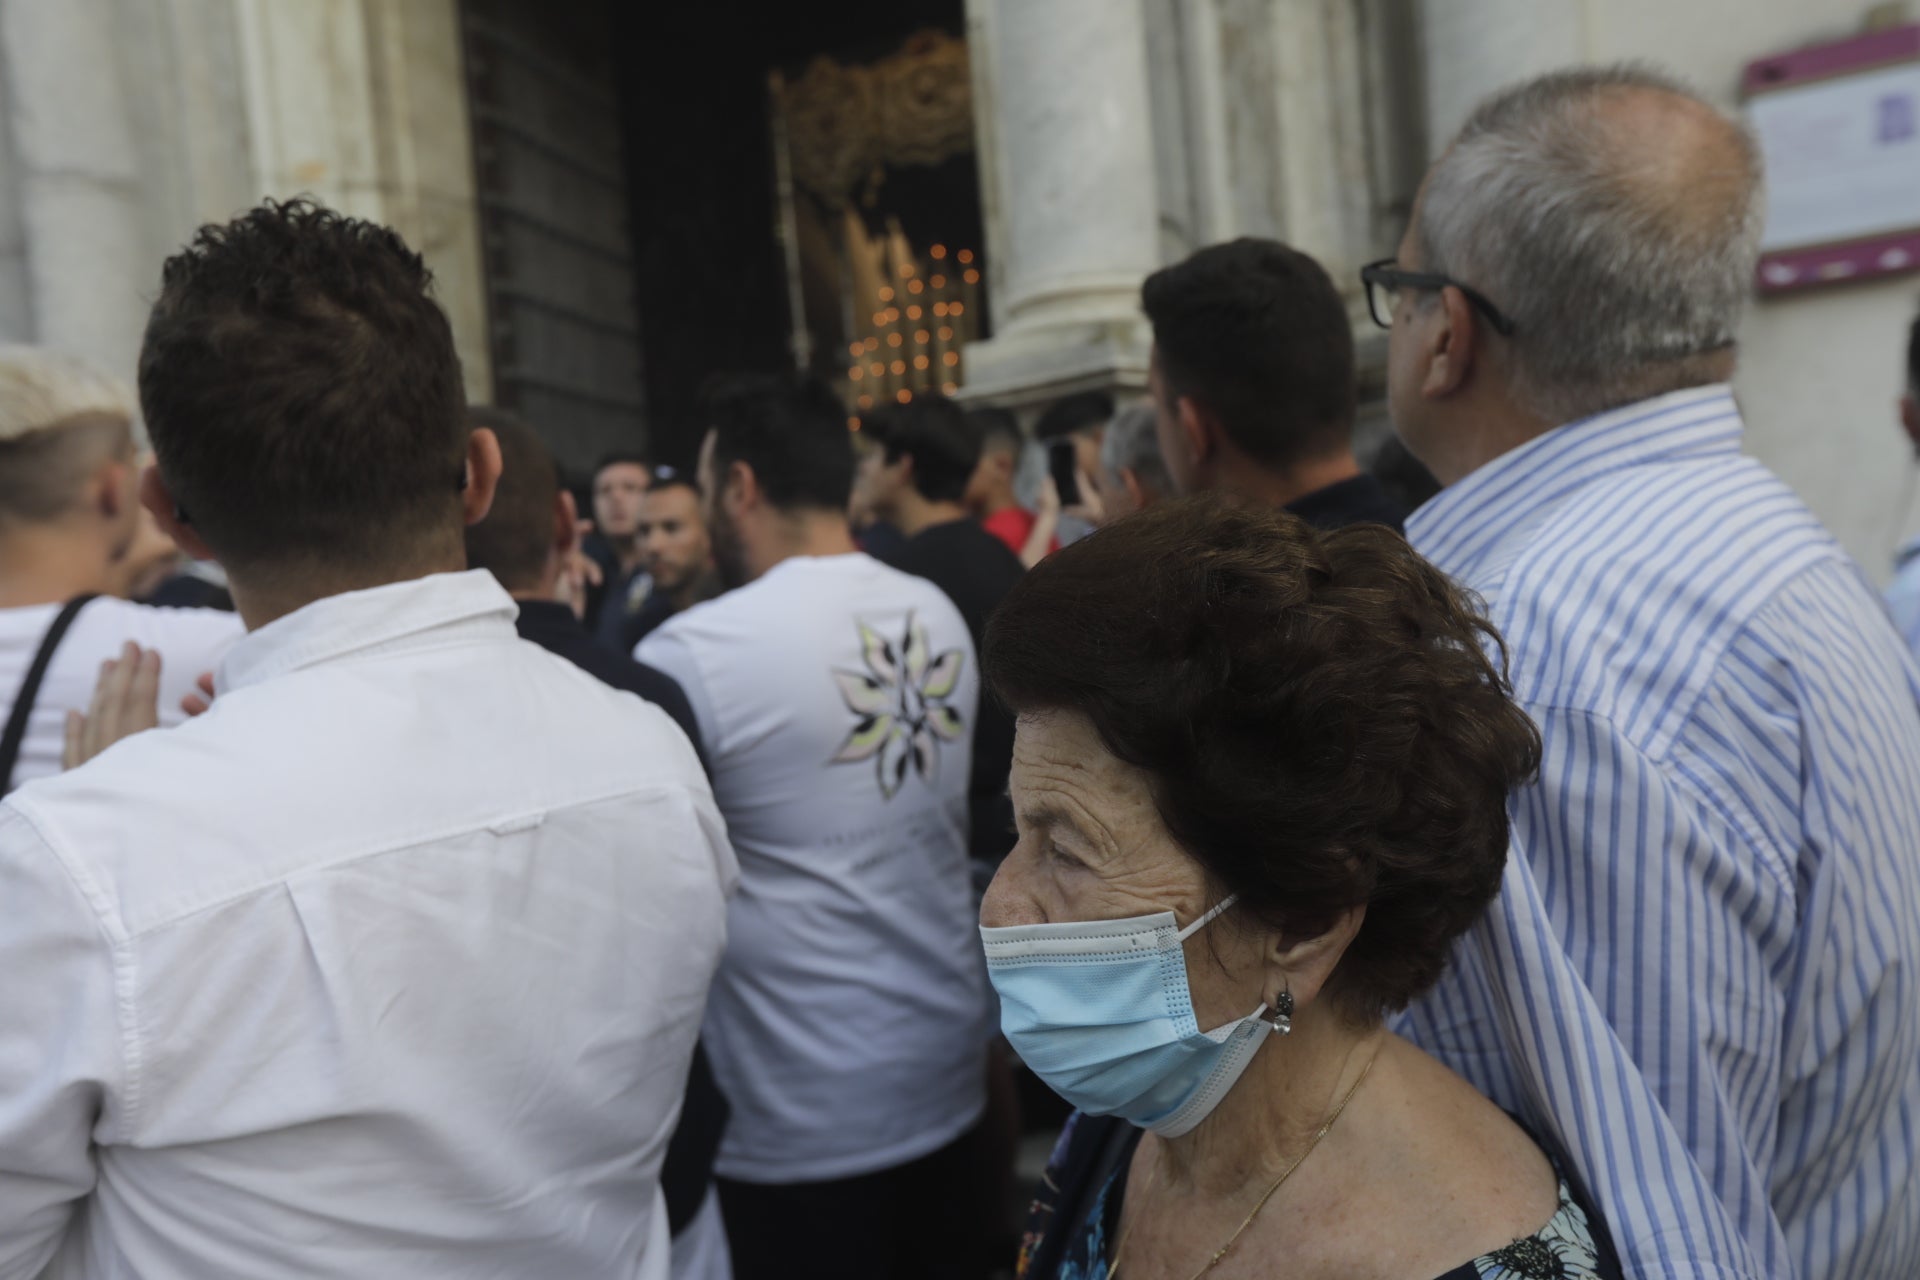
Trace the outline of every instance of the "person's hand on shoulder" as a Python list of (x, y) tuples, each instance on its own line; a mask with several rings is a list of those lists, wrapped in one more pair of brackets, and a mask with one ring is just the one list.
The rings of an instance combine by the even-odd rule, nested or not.
[(126, 737), (157, 726), (161, 656), (156, 650), (144, 650), (129, 640), (118, 657), (102, 663), (101, 672), (88, 712), (69, 711), (66, 722), (63, 766), (68, 770), (82, 765)]

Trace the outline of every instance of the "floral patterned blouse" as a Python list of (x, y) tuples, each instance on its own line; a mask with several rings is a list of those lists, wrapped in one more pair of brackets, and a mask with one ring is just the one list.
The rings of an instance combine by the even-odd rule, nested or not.
[[(1073, 1114), (1061, 1135), (1031, 1210), (1017, 1270), (1018, 1280), (1107, 1280), (1112, 1244), (1117, 1231), (1126, 1171), (1140, 1134), (1125, 1123)], [(1585, 1212), (1562, 1177), (1557, 1212), (1536, 1233), (1447, 1271), (1435, 1280), (1621, 1280), (1622, 1274), (1604, 1233), (1596, 1235)]]

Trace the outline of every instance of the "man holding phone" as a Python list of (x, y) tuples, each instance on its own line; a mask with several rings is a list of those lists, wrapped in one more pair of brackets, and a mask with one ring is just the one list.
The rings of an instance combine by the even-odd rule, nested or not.
[(1084, 536), (1102, 521), (1093, 479), (1098, 474), (1104, 434), (1116, 411), (1112, 397), (1102, 391), (1075, 393), (1055, 402), (1042, 414), (1035, 427), (1035, 436), (1047, 446), (1052, 496), (1042, 490), (1039, 515), (1043, 521), (1050, 514), (1058, 514), (1058, 542), (1066, 545)]

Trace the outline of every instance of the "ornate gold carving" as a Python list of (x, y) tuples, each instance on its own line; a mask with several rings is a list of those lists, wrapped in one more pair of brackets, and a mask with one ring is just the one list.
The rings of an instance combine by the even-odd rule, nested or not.
[(783, 100), (795, 181), (833, 210), (845, 205), (881, 165), (935, 165), (973, 149), (973, 126), (967, 49), (964, 40), (930, 30), (911, 37), (898, 51), (869, 66), (845, 65), (823, 56), (815, 59), (802, 76), (786, 85)]

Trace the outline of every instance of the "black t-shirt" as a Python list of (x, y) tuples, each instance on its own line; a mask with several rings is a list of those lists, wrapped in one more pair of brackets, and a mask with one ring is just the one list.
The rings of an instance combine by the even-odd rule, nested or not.
[(1305, 495), (1286, 505), (1286, 509), (1319, 530), (1330, 530), (1358, 523), (1378, 523), (1404, 533), (1405, 512), (1373, 475), (1363, 473)]
[[(910, 537), (888, 563), (933, 582), (953, 601), (968, 626), (977, 656), (982, 650), (987, 620), (1024, 573), (1024, 566), (1005, 544), (968, 517), (931, 526)], [(975, 858), (997, 864), (1013, 844), (1011, 806), (1006, 794), (1014, 736), (1014, 720), (983, 686), (975, 728), (970, 795), (970, 851)]]
[[(705, 769), (707, 762), (694, 713), (679, 683), (668, 675), (607, 648), (576, 619), (567, 604), (521, 599), (517, 630), (522, 638), (564, 658), (613, 688), (632, 693), (659, 707), (686, 733)], [(712, 1169), (730, 1112), (700, 1044), (696, 1044), (681, 1114), (666, 1151), (661, 1179), (669, 1213), (670, 1233), (677, 1235), (701, 1209), (712, 1181)]]

